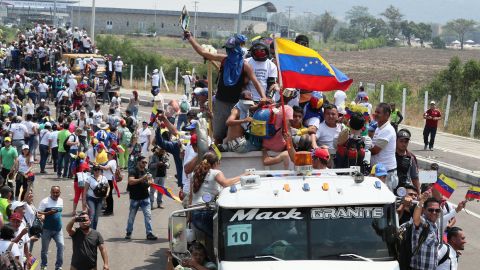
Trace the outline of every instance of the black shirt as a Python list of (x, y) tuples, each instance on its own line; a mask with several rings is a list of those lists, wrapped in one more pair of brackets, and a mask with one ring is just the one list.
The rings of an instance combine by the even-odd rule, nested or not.
[(95, 230), (91, 229), (87, 236), (82, 230), (78, 228), (72, 237), (72, 243), (73, 251), (72, 256), (71, 265), (77, 269), (94, 269), (97, 265), (97, 250), (98, 246), (104, 243), (103, 237), (100, 233)]
[[(133, 185), (128, 185), (128, 187), (130, 199), (135, 200), (143, 200), (150, 197), (149, 196), (148, 187), (149, 187), (148, 183), (144, 182)], [(133, 178), (138, 179), (147, 174), (147, 170), (141, 171), (137, 168), (132, 169), (134, 170), (129, 171), (128, 177), (135, 177)]]

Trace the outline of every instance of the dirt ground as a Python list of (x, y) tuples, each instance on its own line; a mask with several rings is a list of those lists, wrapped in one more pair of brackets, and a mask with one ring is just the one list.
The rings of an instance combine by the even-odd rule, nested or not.
[[(330, 63), (334, 65), (350, 77), (356, 82), (373, 83), (379, 83), (398, 79), (403, 82), (407, 83), (416, 90), (429, 83), (435, 74), (446, 67), (453, 56), (459, 56), (462, 61), (473, 59), (480, 60), (480, 51), (474, 51), (440, 50), (416, 48), (388, 48), (383, 48), (361, 51), (341, 52), (343, 51), (333, 51), (321, 52), (321, 55)], [(193, 63), (199, 63), (204, 61), (190, 48), (186, 48), (162, 48), (153, 49), (163, 55), (178, 58), (187, 58)]]

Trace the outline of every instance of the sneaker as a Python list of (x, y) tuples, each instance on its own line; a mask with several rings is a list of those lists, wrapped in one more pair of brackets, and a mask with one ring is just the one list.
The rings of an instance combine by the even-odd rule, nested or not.
[(151, 233), (149, 233), (146, 238), (148, 240), (156, 240), (159, 238)]
[(429, 149), (430, 151), (434, 151), (433, 147), (430, 147)]
[(428, 150), (427, 149), (427, 145), (424, 146), (424, 151)]
[(164, 208), (161, 203), (158, 203), (157, 205), (159, 209), (164, 209)]
[(131, 239), (131, 233), (126, 233), (125, 239)]
[(42, 265), (41, 270), (47, 270), (47, 266), (43, 266)]

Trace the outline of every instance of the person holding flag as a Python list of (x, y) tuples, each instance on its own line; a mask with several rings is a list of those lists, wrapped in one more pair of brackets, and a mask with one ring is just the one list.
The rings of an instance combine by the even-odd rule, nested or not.
[(184, 31), (184, 37), (192, 46), (197, 53), (206, 59), (212, 61), (219, 61), (221, 64), (219, 73), (218, 88), (213, 106), (213, 115), (215, 116), (213, 120), (213, 135), (216, 145), (221, 144), (226, 135), (227, 128), (226, 121), (229, 116), (232, 109), (239, 100), (241, 92), (247, 83), (252, 82), (254, 87), (262, 100), (266, 100), (265, 90), (257, 79), (251, 65), (244, 59), (241, 44), (246, 41), (246, 37), (242, 35), (236, 35), (228, 39), (224, 46), (227, 54), (212, 53), (206, 50), (194, 39), (189, 31)]

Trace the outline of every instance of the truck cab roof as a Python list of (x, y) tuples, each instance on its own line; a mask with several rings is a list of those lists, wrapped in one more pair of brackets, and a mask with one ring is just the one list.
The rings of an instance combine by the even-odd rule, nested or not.
[[(219, 195), (217, 202), (220, 207), (225, 208), (279, 208), (329, 206), (338, 206), (359, 205), (386, 204), (393, 203), (396, 198), (386, 185), (377, 178), (373, 177), (365, 177), (361, 183), (356, 183), (351, 175), (341, 175), (335, 176), (324, 174), (308, 176), (275, 176), (275, 171), (272, 171), (272, 177), (260, 177), (260, 185), (249, 187), (239, 184), (235, 184), (236, 192), (231, 192), (231, 188), (224, 188)], [(310, 188), (306, 191), (305, 184)]]

